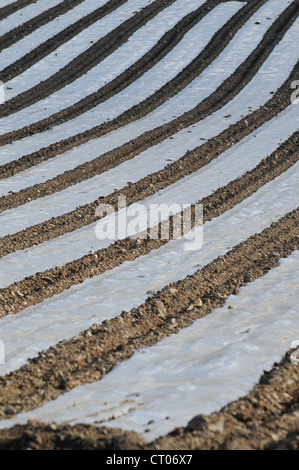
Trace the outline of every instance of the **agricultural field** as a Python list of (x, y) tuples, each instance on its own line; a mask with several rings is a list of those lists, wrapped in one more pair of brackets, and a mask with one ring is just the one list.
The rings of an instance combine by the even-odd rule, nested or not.
[(15, 0), (0, 0), (0, 449), (107, 449), (124, 450), (299, 449), (299, 161), (299, 0)]

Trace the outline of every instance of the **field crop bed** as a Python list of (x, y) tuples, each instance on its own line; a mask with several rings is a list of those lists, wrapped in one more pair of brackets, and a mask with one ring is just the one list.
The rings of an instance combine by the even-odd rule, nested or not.
[[(252, 0), (244, 1), (196, 0), (35, 0), (0, 1), (0, 76), (6, 96), (0, 108), (0, 337), (6, 353), (0, 362), (0, 449), (299, 449), (299, 366), (294, 359), (294, 341), (299, 341), (299, 248), (298, 244), (299, 148), (299, 92), (299, 0)], [(136, 224), (115, 239), (97, 237), (100, 224), (112, 220), (96, 209), (106, 203), (121, 217), (120, 199), (125, 197), (128, 208), (146, 211), (146, 226)], [(169, 212), (163, 221), (149, 219), (151, 207), (175, 205), (180, 225), (189, 222), (189, 238), (176, 235), (177, 216)], [(203, 219), (197, 217), (198, 204), (203, 206)], [(169, 238), (160, 234), (170, 224)], [(202, 229), (203, 243), (194, 243)], [(155, 223), (158, 237), (152, 236)]]

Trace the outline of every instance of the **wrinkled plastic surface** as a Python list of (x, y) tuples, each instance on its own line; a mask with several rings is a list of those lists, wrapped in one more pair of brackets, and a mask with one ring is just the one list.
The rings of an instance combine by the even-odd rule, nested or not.
[(185, 426), (196, 414), (209, 414), (245, 394), (255, 385), (264, 370), (269, 370), (274, 362), (279, 360), (286, 350), (290, 348), (291, 342), (299, 338), (299, 311), (298, 307), (299, 289), (298, 281), (299, 261), (299, 252), (295, 251), (289, 258), (281, 260), (278, 268), (273, 269), (263, 277), (242, 288), (239, 296), (230, 296), (223, 307), (215, 310), (207, 316), (198, 320), (189, 327), (149, 348), (138, 350), (129, 360), (119, 364), (100, 381), (77, 388), (31, 412), (20, 414), (15, 418), (0, 422), (0, 428), (10, 427), (17, 423), (26, 423), (28, 419), (34, 419), (61, 423), (66, 421), (70, 424), (83, 423), (133, 430), (139, 433), (148, 441), (166, 433), (178, 426)]
[[(55, 344), (62, 339), (73, 336), (95, 323), (99, 323), (120, 314), (122, 310), (128, 310), (141, 304), (150, 295), (149, 291), (159, 290), (170, 283), (182, 279), (231, 249), (236, 245), (256, 233), (260, 232), (288, 212), (297, 207), (298, 203), (299, 177), (299, 162), (286, 172), (261, 188), (253, 195), (220, 216), (203, 225), (203, 245), (201, 249), (190, 250), (195, 239), (188, 241), (184, 238), (171, 241), (162, 247), (132, 261), (124, 263), (118, 267), (103, 274), (86, 280), (81, 284), (49, 299), (34, 307), (27, 308), (16, 316), (8, 316), (0, 320), (1, 334), (6, 340), (6, 364), (0, 371), (1, 375), (24, 364), (28, 358), (35, 355), (41, 350)], [(179, 190), (171, 199), (178, 202), (183, 195)], [(12, 270), (17, 262), (12, 260)], [(5, 270), (9, 278), (9, 267)], [(151, 202), (154, 198), (148, 198), (147, 203)], [(62, 259), (65, 251), (61, 251)], [(195, 198), (196, 191), (193, 185)]]

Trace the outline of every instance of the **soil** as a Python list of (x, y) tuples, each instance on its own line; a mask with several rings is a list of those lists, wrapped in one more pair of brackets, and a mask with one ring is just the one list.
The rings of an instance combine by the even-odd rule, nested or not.
[(145, 442), (142, 437), (133, 432), (127, 432), (117, 429), (79, 424), (72, 426), (66, 425), (62, 426), (55, 423), (40, 423), (32, 420), (25, 426), (19, 425), (1, 432), (0, 445), (1, 450), (102, 450), (185, 450), (189, 451), (204, 450), (299, 450), (299, 432), (298, 428), (299, 412), (299, 371), (298, 366), (291, 363), (290, 356), (293, 350), (289, 350), (279, 364), (275, 363), (270, 371), (265, 371), (257, 385), (246, 395), (240, 399), (232, 402), (219, 411), (208, 416), (204, 415), (198, 415), (191, 420), (186, 427), (176, 429), (172, 432), (149, 443)]

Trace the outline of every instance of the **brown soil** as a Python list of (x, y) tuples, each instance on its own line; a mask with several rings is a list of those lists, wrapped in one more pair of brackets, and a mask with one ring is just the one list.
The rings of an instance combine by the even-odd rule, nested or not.
[(176, 0), (155, 0), (155, 1), (127, 20), (110, 33), (95, 43), (86, 51), (82, 53), (74, 59), (66, 66), (61, 69), (51, 77), (41, 82), (33, 88), (21, 94), (0, 106), (0, 117), (2, 118), (27, 107), (40, 100), (46, 98), (49, 94), (59, 90), (75, 80), (102, 61), (113, 52), (135, 32), (161, 11), (174, 2)]
[(0, 384), (1, 389), (0, 418), (10, 417), (21, 411), (27, 411), (55, 398), (66, 391), (83, 384), (99, 380), (118, 363), (127, 359), (139, 348), (147, 347), (191, 324), (197, 319), (206, 315), (222, 304), (230, 294), (237, 294), (240, 287), (262, 276), (270, 269), (278, 265), (278, 260), (288, 256), (293, 251), (299, 248), (298, 226), (299, 220), (299, 208), (285, 216), (269, 228), (234, 247), (231, 251), (181, 281), (171, 284), (152, 296), (141, 306), (110, 320), (94, 326), (72, 339), (63, 341), (46, 351), (41, 352), (38, 357), (28, 360), (26, 365), (6, 376)]
[(2, 20), (14, 13), (20, 9), (24, 8), (32, 3), (34, 3), (35, 0), (18, 0), (4, 7), (0, 8), (0, 20)]
[[(46, 41), (28, 53), (23, 57), (0, 72), (0, 77), (4, 82), (10, 80), (23, 72), (36, 62), (40, 60), (61, 45), (85, 29), (117, 8), (127, 0), (111, 0), (104, 5), (71, 25), (62, 31)], [(0, 38), (0, 50), (6, 48), (37, 29), (42, 25), (65, 13), (79, 4), (84, 0), (63, 0), (65, 1), (11, 31)]]
[[(126, 261), (131, 261), (165, 244), (168, 240), (145, 238), (141, 236), (138, 241), (129, 238), (118, 241), (108, 247), (69, 263), (63, 267), (59, 267), (42, 272), (16, 283), (5, 289), (0, 289), (0, 317), (10, 313), (16, 313), (24, 308), (38, 303), (74, 285), (84, 281), (84, 279), (98, 275), (121, 264)], [(204, 209), (204, 222), (219, 216), (254, 193), (262, 186), (276, 177), (298, 161), (299, 139), (299, 132), (297, 132), (271, 155), (252, 170), (198, 202), (198, 204), (203, 204)], [(34, 245), (43, 241), (37, 234), (40, 235), (41, 229), (34, 228), (3, 238), (0, 250), (0, 256)], [(51, 230), (54, 231), (53, 219), (51, 219)], [(192, 226), (194, 226), (194, 212), (193, 215)], [(78, 217), (83, 226), (82, 218)], [(141, 191), (141, 197), (145, 197)], [(136, 190), (135, 194), (140, 194)], [(61, 226), (58, 221), (57, 226)]]
[(290, 349), (280, 363), (275, 363), (271, 371), (265, 371), (257, 385), (245, 396), (231, 403), (212, 415), (199, 415), (193, 418), (185, 428), (178, 428), (169, 434), (157, 439), (150, 443), (146, 443), (138, 434), (110, 428), (84, 425), (64, 426), (53, 423), (40, 423), (32, 420), (25, 426), (16, 426), (0, 433), (0, 450), (75, 450), (147, 450), (151, 451), (172, 450), (185, 450), (189, 451), (206, 450), (299, 450), (299, 371), (298, 366), (292, 364), (289, 357), (292, 351)]
[[(69, 10), (82, 2), (84, 0), (65, 0), (56, 6), (49, 9), (39, 15), (19, 26), (8, 32), (4, 35), (0, 37), (0, 51), (10, 46), (31, 33), (36, 29), (37, 29), (61, 15), (65, 14)], [(6, 81), (13, 76), (3, 74), (3, 80)]]
[[(96, 92), (88, 96), (77, 103), (45, 119), (16, 131), (1, 136), (0, 141), (3, 145), (30, 135), (46, 130), (51, 126), (55, 126), (75, 117), (92, 108), (98, 104), (107, 100), (133, 82), (165, 56), (194, 24), (204, 17), (210, 10), (218, 4), (220, 0), (208, 0), (205, 4), (184, 18), (161, 38), (154, 47), (139, 60), (120, 75)], [(253, 6), (246, 5), (238, 12), (215, 34), (213, 39), (197, 57), (197, 58), (172, 80), (146, 100), (139, 105), (135, 106), (121, 116), (102, 126), (98, 126), (74, 137), (60, 142), (55, 147), (56, 153), (61, 147), (78, 145), (121, 126), (138, 119), (154, 109), (176, 94), (185, 87), (206, 68), (220, 53), (240, 28), (265, 0), (254, 0)], [(55, 149), (51, 146), (43, 151), (43, 155), (50, 159), (49, 150), (53, 151)], [(31, 165), (34, 160), (31, 155)]]

